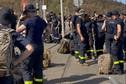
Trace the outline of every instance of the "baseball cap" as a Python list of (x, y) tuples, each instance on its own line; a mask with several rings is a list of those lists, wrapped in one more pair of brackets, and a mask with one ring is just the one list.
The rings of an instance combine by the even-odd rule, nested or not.
[(82, 8), (77, 8), (76, 7), (75, 12), (80, 12), (78, 11)]
[(32, 4), (28, 4), (30, 5), (25, 6), (24, 12), (28, 11), (35, 12), (39, 10), (40, 9), (36, 9)]
[(112, 16), (112, 12), (108, 12), (106, 15), (107, 17), (111, 17)]
[(16, 19), (14, 15), (13, 10), (7, 7), (4, 7), (0, 9), (0, 23), (5, 24), (13, 24), (11, 23), (15, 22)]
[(113, 12), (112, 10), (112, 15), (119, 15), (119, 12), (115, 10)]

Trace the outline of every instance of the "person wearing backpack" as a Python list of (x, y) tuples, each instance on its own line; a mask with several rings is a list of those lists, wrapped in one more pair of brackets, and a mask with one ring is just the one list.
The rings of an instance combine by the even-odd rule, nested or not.
[[(43, 51), (42, 36), (44, 29), (49, 33), (51, 33), (51, 29), (48, 27), (47, 26), (46, 22), (41, 18), (37, 15), (38, 8), (37, 10), (32, 4), (28, 4), (30, 5), (25, 6), (25, 10), (22, 12), (25, 12), (25, 15), (22, 15), (20, 18), (20, 19), (17, 24), (16, 29), (17, 32), (21, 32), (26, 29), (26, 34), (25, 38), (28, 39), (34, 48), (34, 52), (30, 55), (28, 59), (24, 60), (24, 63), (21, 63), (22, 77), (23, 75), (24, 84), (33, 84), (34, 81), (35, 83), (36, 84), (42, 84), (43, 75), (42, 66), (43, 53), (42, 53)], [(24, 21), (23, 20), (23, 24), (21, 24), (21, 19), (22, 21), (24, 17), (28, 17), (28, 19)], [(32, 73), (32, 69), (34, 73), (35, 71), (34, 78), (33, 78), (31, 74)]]
[[(20, 63), (25, 59), (31, 55), (31, 54), (34, 50), (32, 46), (28, 40), (23, 37), (23, 36), (18, 33), (13, 30), (15, 29), (11, 29), (11, 25), (14, 21), (14, 14), (12, 13), (12, 9), (11, 9), (7, 7), (4, 7), (0, 9), (0, 84), (14, 84), (13, 78), (12, 73), (13, 75), (12, 69), (13, 69)], [(13, 50), (14, 46), (17, 46), (19, 49), (24, 51), (17, 59), (13, 61), (12, 59), (14, 56), (14, 52)]]

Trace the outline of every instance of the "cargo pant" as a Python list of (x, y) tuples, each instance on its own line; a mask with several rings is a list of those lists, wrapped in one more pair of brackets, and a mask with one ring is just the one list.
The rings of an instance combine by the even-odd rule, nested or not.
[(58, 31), (58, 29), (55, 29), (55, 27), (52, 28), (54, 38), (54, 42), (57, 42), (59, 38)]
[(78, 40), (79, 36), (76, 31), (75, 33), (74, 31), (73, 35), (74, 39), (74, 46), (75, 58), (78, 59), (79, 51), (79, 38)]
[(126, 31), (124, 34), (124, 42), (123, 43), (124, 55), (125, 61), (126, 59)]
[(105, 36), (104, 36), (100, 38), (96, 37), (95, 39), (95, 43), (97, 56), (101, 55), (102, 53), (103, 55), (103, 47), (105, 40)]
[(0, 84), (14, 84), (13, 78), (10, 74), (10, 76), (0, 77)]
[(86, 50), (87, 56), (91, 57), (94, 56), (94, 52), (93, 45), (94, 42), (93, 41), (92, 33), (88, 33), (88, 36), (86, 42)]
[[(43, 75), (42, 68), (43, 53), (43, 45), (41, 44), (36, 45), (38, 44), (32, 44), (32, 45), (34, 48), (34, 52), (26, 59), (21, 63), (21, 69), (23, 78), (24, 84), (33, 84), (34, 81), (35, 83), (36, 84), (42, 84)], [(31, 73), (32, 73), (32, 70), (34, 70), (35, 74), (34, 75), (34, 79), (33, 77)]]
[(113, 66), (114, 70), (118, 71), (123, 70), (124, 70), (124, 66), (123, 55), (123, 50), (122, 52), (123, 45), (123, 38), (119, 38), (121, 39), (116, 40), (118, 41), (114, 40), (112, 44), (112, 48), (111, 52), (113, 57), (114, 64), (114, 68)]
[(81, 42), (80, 36), (79, 38), (78, 36), (79, 44), (79, 57), (78, 55), (79, 59), (79, 63), (81, 64), (85, 63), (85, 59), (86, 47), (86, 38), (83, 39), (85, 39), (84, 42)]

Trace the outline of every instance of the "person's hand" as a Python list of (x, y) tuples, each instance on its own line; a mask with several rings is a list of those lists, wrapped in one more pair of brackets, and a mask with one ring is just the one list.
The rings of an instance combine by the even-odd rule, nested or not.
[(27, 17), (26, 15), (22, 14), (21, 15), (19, 19), (22, 21)]
[(84, 38), (82, 36), (81, 38), (81, 42), (84, 42)]
[(54, 28), (57, 29), (58, 29), (58, 27)]
[(114, 40), (117, 40), (118, 39), (116, 35), (114, 36)]

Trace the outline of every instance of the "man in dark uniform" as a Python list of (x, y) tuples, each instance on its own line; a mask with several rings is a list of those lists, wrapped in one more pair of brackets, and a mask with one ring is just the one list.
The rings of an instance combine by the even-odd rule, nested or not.
[[(49, 30), (52, 30), (48, 27), (46, 27), (47, 25), (45, 21), (37, 15), (37, 10), (39, 9), (36, 9), (32, 4), (28, 4), (30, 5), (25, 6), (25, 8), (24, 12), (26, 12), (26, 15), (22, 15), (20, 18), (20, 19), (17, 24), (16, 30), (17, 32), (21, 32), (26, 29), (26, 37), (24, 38), (28, 39), (33, 46), (35, 50), (29, 57), (28, 59), (24, 60), (25, 61), (21, 63), (22, 74), (24, 82), (24, 84), (33, 84), (33, 75), (32, 77), (31, 73), (33, 69), (35, 73), (34, 76), (34, 80), (35, 84), (42, 84), (43, 74), (42, 67), (43, 51), (42, 36), (42, 32), (43, 34), (44, 28), (48, 33), (52, 32)], [(28, 19), (24, 21), (22, 25), (21, 24), (20, 20), (21, 20), (25, 17), (26, 17), (27, 15)]]
[[(126, 60), (126, 29), (124, 29), (124, 41), (123, 45), (124, 53), (124, 60)], [(120, 17), (119, 17), (124, 23), (126, 28), (126, 21), (124, 19), (124, 14), (122, 13), (120, 13)]]
[[(106, 37), (105, 35), (106, 39), (105, 38), (106, 42), (107, 53), (111, 54), (111, 50), (112, 46), (111, 48), (112, 44), (112, 43), (114, 39), (114, 32), (113, 32), (115, 28), (116, 27), (114, 22), (112, 18), (112, 12), (108, 12), (106, 16), (107, 16), (107, 20), (105, 20), (103, 26), (102, 27), (102, 31), (105, 32), (106, 32)], [(106, 28), (106, 29), (105, 30), (105, 28)], [(116, 31), (116, 30), (115, 29), (115, 31)]]
[[(29, 56), (30, 56), (30, 55), (34, 50), (32, 46), (31, 47), (30, 42), (21, 35), (18, 33), (14, 31), (12, 31), (11, 34), (14, 46), (16, 46), (21, 50), (26, 50), (23, 52), (22, 53), (19, 57), (19, 58), (12, 62), (13, 66), (15, 67), (16, 66), (24, 60)], [(10, 9), (6, 7), (2, 7), (4, 8), (0, 9), (0, 29), (6, 29), (11, 28), (11, 25), (14, 21), (15, 23), (13, 16), (14, 18), (14, 14), (12, 14), (11, 9)], [(11, 76), (12, 74), (10, 76), (0, 77), (0, 84), (14, 84), (13, 79)]]
[(60, 21), (57, 19), (55, 14), (53, 13), (51, 14), (52, 22), (51, 29), (52, 29), (54, 37), (54, 41), (56, 44), (59, 40), (59, 38), (58, 29), (60, 25)]
[(104, 22), (103, 17), (103, 15), (99, 15), (98, 18), (97, 24), (97, 28), (94, 30), (97, 32), (94, 32), (95, 36), (95, 43), (96, 49), (97, 57), (102, 54), (103, 54), (103, 47), (105, 39), (105, 35), (103, 31), (102, 30), (102, 26)]
[(87, 15), (86, 13), (84, 19), (85, 25), (87, 32), (88, 33), (86, 43), (87, 41), (86, 46), (86, 51), (88, 58), (92, 59), (90, 58), (94, 56), (94, 55), (93, 42), (94, 44), (93, 40), (93, 36), (92, 27), (92, 23), (89, 19), (88, 13)]
[(79, 51), (78, 42), (77, 35), (76, 24), (76, 20), (78, 17), (78, 15), (80, 8), (77, 8), (75, 11), (75, 16), (74, 14), (71, 18), (70, 25), (70, 29), (72, 30), (74, 39), (74, 46), (75, 44), (74, 49), (75, 55), (75, 59), (78, 59)]
[(87, 33), (84, 21), (85, 12), (81, 9), (79, 12), (79, 15), (76, 21), (76, 25), (78, 36), (77, 34), (77, 38), (79, 42), (79, 54), (78, 59), (79, 57), (79, 63), (83, 66), (89, 66), (89, 64), (85, 62), (85, 58), (86, 48), (86, 42), (87, 38), (86, 40), (87, 36)]
[(117, 74), (122, 74), (124, 69), (123, 53), (122, 49), (123, 47), (123, 42), (124, 36), (123, 38), (124, 28), (124, 24), (122, 20), (120, 18), (119, 20), (119, 15), (118, 11), (112, 11), (112, 18), (113, 18), (115, 22), (117, 27), (116, 26), (117, 30), (117, 35), (114, 36), (114, 40), (116, 41), (113, 42), (112, 53), (113, 58), (114, 62), (114, 73)]

